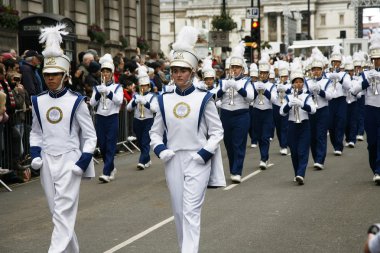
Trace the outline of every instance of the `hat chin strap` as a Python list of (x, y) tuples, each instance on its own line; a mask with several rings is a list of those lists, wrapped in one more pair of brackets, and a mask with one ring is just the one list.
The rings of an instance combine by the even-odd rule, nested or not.
[(67, 75), (67, 73), (64, 73), (63, 77), (62, 78), (59, 86), (58, 87), (55, 91), (59, 91), (63, 88), (63, 84), (64, 80)]

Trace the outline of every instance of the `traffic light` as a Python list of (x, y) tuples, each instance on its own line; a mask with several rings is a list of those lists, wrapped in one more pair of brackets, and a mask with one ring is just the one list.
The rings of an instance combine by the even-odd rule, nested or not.
[(252, 61), (252, 46), (251, 48), (252, 42), (252, 38), (249, 36), (245, 36), (244, 40), (245, 44), (244, 58), (248, 61), (247, 62), (251, 63)]
[(260, 43), (260, 24), (258, 20), (253, 20), (252, 23), (251, 28), (251, 32), (252, 42), (256, 44), (254, 44), (251, 46), (254, 48), (255, 48), (259, 47)]

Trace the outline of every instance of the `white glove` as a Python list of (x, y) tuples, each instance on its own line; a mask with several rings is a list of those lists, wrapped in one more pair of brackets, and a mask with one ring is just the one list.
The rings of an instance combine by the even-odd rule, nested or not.
[(312, 87), (312, 91), (318, 93), (319, 93), (321, 89), (319, 84), (314, 84)]
[(78, 176), (82, 176), (83, 174), (83, 170), (78, 166), (74, 164), (73, 169), (72, 167), (73, 174), (77, 175)]
[(367, 72), (367, 76), (369, 79), (374, 78), (378, 77), (377, 76), (377, 71), (373, 69)]
[(191, 154), (193, 160), (197, 162), (199, 164), (205, 164), (205, 162), (201, 156), (197, 153), (192, 153), (194, 154)]
[(265, 90), (265, 84), (262, 82), (258, 82), (256, 86), (256, 90)]
[(219, 100), (217, 101), (216, 102), (216, 107), (220, 108), (222, 106), (222, 102), (223, 101)]
[(330, 80), (339, 79), (340, 77), (339, 73), (333, 72), (334, 73), (330, 73), (329, 78)]
[(147, 102), (146, 98), (142, 96), (139, 98), (139, 103), (145, 105)]
[(286, 86), (282, 84), (278, 84), (280, 85), (277, 85), (277, 89), (279, 92), (286, 91)]
[(141, 98), (138, 94), (135, 98), (135, 100), (134, 100), (136, 104), (140, 103), (141, 102)]
[(225, 80), (227, 81), (223, 82), (222, 89), (223, 92), (225, 92), (231, 87), (231, 83), (230, 80)]
[(107, 88), (103, 83), (102, 85), (98, 85), (97, 88), (98, 92), (101, 93), (107, 93)]
[(32, 169), (37, 170), (41, 169), (43, 164), (43, 162), (41, 158), (39, 157), (37, 157), (33, 159), (31, 163), (31, 165)]
[(296, 101), (294, 102), (297, 106), (302, 107), (303, 105), (303, 101), (298, 98), (292, 98)]
[(292, 107), (296, 105), (295, 99), (294, 98), (288, 102), (289, 107)]
[(362, 89), (362, 87), (361, 83), (357, 81), (353, 81), (352, 84), (352, 86), (349, 91), (350, 93), (355, 95), (359, 93)]
[(165, 162), (166, 162), (173, 158), (175, 154), (175, 152), (173, 150), (167, 149), (165, 150), (164, 150), (160, 153), (159, 158)]

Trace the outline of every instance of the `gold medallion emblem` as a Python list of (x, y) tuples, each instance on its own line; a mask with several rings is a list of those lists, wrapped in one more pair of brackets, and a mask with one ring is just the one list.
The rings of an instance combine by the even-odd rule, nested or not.
[(55, 124), (59, 123), (62, 119), (63, 115), (62, 110), (58, 107), (50, 107), (46, 114), (46, 117), (49, 123), (54, 124)]
[(182, 52), (178, 52), (175, 56), (175, 59), (184, 59), (183, 53)]
[(183, 102), (179, 102), (181, 103), (176, 104), (173, 110), (173, 112), (176, 118), (182, 119), (187, 117), (189, 114), (191, 110), (189, 105)]
[(46, 61), (45, 65), (56, 65), (56, 62), (54, 57), (50, 57), (45, 60)]

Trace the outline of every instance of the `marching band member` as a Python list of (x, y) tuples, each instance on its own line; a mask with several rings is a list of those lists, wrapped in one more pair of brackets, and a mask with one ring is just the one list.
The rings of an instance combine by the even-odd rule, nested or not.
[(107, 183), (115, 179), (116, 169), (114, 166), (114, 157), (116, 152), (116, 148), (118, 135), (118, 124), (119, 110), (123, 100), (123, 91), (121, 85), (114, 83), (112, 78), (114, 70), (114, 66), (111, 54), (106, 54), (98, 60), (101, 65), (101, 72), (102, 76), (101, 81), (101, 85), (95, 86), (90, 101), (90, 105), (94, 107), (96, 111), (95, 126), (97, 134), (99, 148), (104, 161), (103, 174), (98, 177), (101, 182)]
[(371, 36), (370, 57), (374, 64), (373, 69), (365, 71), (361, 74), (363, 79), (362, 83), (356, 83), (351, 89), (351, 91), (354, 95), (363, 90), (365, 95), (365, 131), (367, 135), (369, 162), (371, 168), (374, 175), (373, 180), (377, 185), (380, 185), (380, 138), (379, 134), (380, 130), (380, 59), (380, 33), (375, 33)]
[[(357, 129), (358, 125), (357, 126), (358, 118), (358, 106), (357, 97), (358, 97), (362, 96), (361, 95), (360, 91), (356, 96), (350, 93), (350, 91), (347, 91), (346, 99), (347, 105), (347, 122), (345, 130), (345, 136), (346, 146), (353, 148), (355, 147), (357, 133)], [(347, 73), (348, 73), (350, 78), (352, 82), (356, 81), (354, 78), (354, 68), (353, 61), (351, 56), (348, 56), (344, 58), (344, 68)]]
[[(254, 126), (253, 128), (254, 123), (253, 110), (253, 101), (249, 103), (250, 121), (249, 135), (251, 139), (251, 148), (256, 148), (257, 146), (257, 137), (254, 132)], [(250, 66), (250, 71), (251, 83), (258, 81), (258, 69), (257, 64), (253, 63)]]
[(202, 73), (203, 79), (201, 87), (207, 90), (213, 94), (216, 94), (218, 89), (217, 89), (215, 81), (216, 76), (216, 72), (215, 71), (212, 67), (212, 61), (211, 56), (204, 58), (202, 69)]
[(277, 90), (274, 83), (273, 84), (268, 81), (270, 68), (269, 59), (269, 53), (263, 52), (261, 58), (259, 62), (259, 81), (253, 83), (254, 93), (254, 107), (253, 111), (254, 125), (254, 131), (257, 137), (260, 150), (260, 155), (261, 157), (259, 165), (262, 170), (266, 169), (268, 165), (269, 155), (270, 140), (273, 126), (273, 116), (272, 105), (277, 99)]
[(151, 92), (150, 83), (150, 79), (146, 71), (145, 67), (141, 66), (138, 69), (139, 95), (135, 94), (132, 99), (127, 106), (127, 110), (130, 112), (134, 110), (133, 129), (139, 143), (141, 152), (137, 166), (138, 169), (143, 170), (151, 166), (150, 151), (150, 141), (149, 132), (153, 124), (154, 118), (154, 113), (156, 113), (158, 108), (157, 100), (155, 94)]
[(40, 43), (46, 43), (46, 47), (42, 53), (45, 58), (42, 72), (48, 90), (36, 96), (32, 96), (32, 112), (33, 116), (32, 127), (30, 134), (30, 153), (32, 158), (31, 167), (35, 169), (40, 169), (40, 180), (46, 196), (51, 214), (54, 227), (48, 252), (66, 252), (79, 253), (78, 241), (74, 229), (78, 206), (80, 184), (82, 177), (94, 177), (95, 173), (92, 158), (96, 145), (96, 134), (86, 102), (85, 97), (68, 89), (70, 66), (70, 59), (65, 55), (60, 47), (62, 36), (68, 33), (63, 31), (67, 25), (58, 25), (54, 27), (46, 27), (41, 30)]
[(314, 162), (314, 168), (321, 170), (324, 169), (324, 165), (327, 152), (327, 137), (329, 112), (328, 101), (331, 100), (333, 93), (333, 87), (329, 79), (328, 79), (323, 76), (324, 59), (323, 53), (319, 51), (319, 49), (314, 47), (311, 59), (311, 68), (310, 77), (305, 82), (307, 88), (307, 92), (310, 94), (316, 108), (316, 113), (309, 115), (310, 129), (310, 143), (311, 151)]
[(221, 81), (219, 87), (217, 94), (217, 99), (221, 100), (221, 109), (220, 116), (224, 130), (224, 142), (227, 152), (231, 177), (231, 181), (240, 184), (243, 167), (250, 119), (249, 114), (249, 103), (253, 98), (253, 91), (250, 82), (250, 78), (243, 76), (244, 66), (244, 42), (240, 42), (237, 46), (233, 48), (230, 60), (230, 74), (229, 78)]
[[(197, 253), (199, 248), (201, 207), (204, 201), (207, 185), (210, 177), (211, 165), (210, 159), (215, 152), (223, 138), (223, 130), (214, 101), (212, 101), (212, 93), (201, 90), (195, 88), (192, 81), (198, 64), (198, 59), (193, 48), (197, 39), (197, 31), (192, 27), (183, 27), (177, 37), (177, 41), (173, 44), (172, 59), (170, 65), (172, 76), (176, 87), (174, 91), (160, 95), (158, 99), (159, 108), (150, 131), (151, 146), (157, 156), (165, 162), (165, 175), (170, 194), (177, 232), (178, 241), (182, 253)], [(162, 141), (166, 133), (167, 142)]]
[(308, 118), (308, 114), (313, 114), (316, 110), (315, 105), (310, 95), (303, 92), (304, 76), (303, 76), (301, 63), (295, 58), (291, 67), (291, 73), (290, 77), (293, 87), (292, 94), (288, 94), (286, 97), (286, 102), (281, 106), (280, 111), (281, 115), (285, 115), (289, 114), (288, 143), (291, 153), (292, 162), (295, 176), (294, 179), (299, 185), (303, 185), (305, 176), (306, 169), (308, 162), (310, 142), (310, 127)]
[(331, 81), (334, 88), (333, 95), (332, 99), (329, 102), (329, 132), (330, 140), (333, 146), (334, 150), (334, 154), (341, 157), (343, 149), (343, 142), (344, 134), (346, 123), (347, 107), (346, 96), (347, 92), (351, 87), (351, 81), (349, 75), (343, 71), (340, 70), (340, 66), (342, 61), (342, 56), (340, 50), (341, 46), (334, 46), (330, 61), (335, 72), (330, 73), (328, 77)]
[[(363, 138), (364, 132), (364, 122), (365, 102), (365, 97), (362, 91), (357, 95), (361, 94), (357, 98), (358, 109), (357, 128), (357, 133), (356, 140), (358, 141), (362, 141), (365, 139)], [(353, 53), (353, 58), (354, 70), (355, 76), (354, 74), (354, 79), (360, 82), (362, 82), (363, 81), (361, 75), (363, 71), (363, 66), (365, 62), (364, 53), (361, 51)]]
[(278, 71), (279, 78), (276, 84), (278, 95), (276, 100), (273, 104), (273, 114), (274, 124), (276, 128), (276, 134), (279, 142), (280, 148), (280, 155), (288, 155), (287, 145), (287, 141), (288, 119), (288, 115), (284, 116), (280, 115), (280, 108), (285, 101), (285, 95), (290, 93), (291, 85), (288, 81), (289, 73), (289, 63), (285, 61), (281, 60), (277, 61)]

